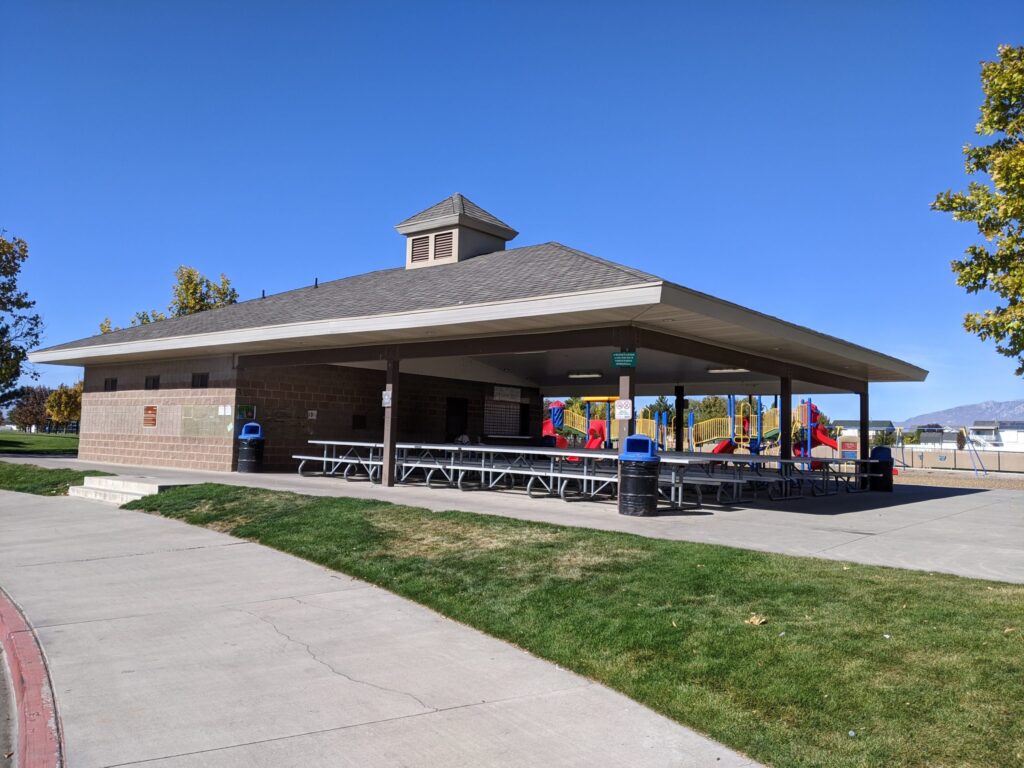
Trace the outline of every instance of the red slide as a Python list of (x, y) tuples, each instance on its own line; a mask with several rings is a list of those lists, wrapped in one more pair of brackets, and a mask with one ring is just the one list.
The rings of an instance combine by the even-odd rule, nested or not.
[(815, 429), (812, 435), (812, 446), (821, 445), (827, 446), (834, 450), (838, 450), (838, 446), (837, 441), (833, 439), (829, 436), (827, 431), (820, 423)]
[(735, 452), (736, 448), (736, 444), (729, 439), (725, 439), (716, 445), (712, 452), (714, 454), (730, 454)]

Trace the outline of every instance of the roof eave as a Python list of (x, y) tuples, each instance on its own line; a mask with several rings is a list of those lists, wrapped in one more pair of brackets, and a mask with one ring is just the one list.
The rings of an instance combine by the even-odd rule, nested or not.
[(446, 227), (461, 226), (480, 231), (501, 238), (506, 241), (514, 239), (519, 233), (510, 227), (502, 226), (482, 220), (464, 213), (457, 213), (414, 222), (402, 222), (394, 227), (400, 234), (407, 235), (416, 234)]

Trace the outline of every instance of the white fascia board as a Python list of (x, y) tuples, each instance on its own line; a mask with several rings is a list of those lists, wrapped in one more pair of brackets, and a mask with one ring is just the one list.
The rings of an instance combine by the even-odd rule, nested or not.
[[(825, 351), (892, 372), (906, 381), (924, 381), (929, 372), (899, 359), (830, 335), (825, 334), (682, 286), (666, 283), (664, 289), (664, 302), (673, 306), (715, 318), (771, 336)], [(846, 372), (836, 372), (846, 376)]]
[(32, 363), (84, 364), (88, 359), (128, 356), (152, 352), (194, 350), (201, 355), (205, 348), (243, 347), (262, 342), (340, 336), (383, 331), (430, 329), (435, 330), (454, 325), (556, 315), (570, 313), (636, 307), (638, 313), (661, 301), (662, 282), (653, 282), (635, 286), (551, 295), (531, 299), (475, 304), (445, 308), (259, 327), (182, 336), (140, 340), (73, 348), (42, 350), (30, 353), (29, 358)]

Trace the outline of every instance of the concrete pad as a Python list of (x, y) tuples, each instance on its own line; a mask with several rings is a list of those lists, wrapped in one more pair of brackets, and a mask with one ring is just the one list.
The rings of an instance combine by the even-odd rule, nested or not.
[(0, 492), (0, 581), (34, 622), (48, 660), (71, 768), (136, 764), (207, 765), (497, 766), (598, 764), (607, 766), (752, 765), (746, 758), (603, 687), (378, 588), (262, 546), (167, 519), (70, 498), (41, 499)]
[(145, 763), (156, 768), (277, 768), (301, 764), (305, 768), (364, 768), (368, 766), (402, 766), (406, 768), (522, 768), (529, 765), (550, 768), (578, 768), (582, 766), (628, 766), (632, 768), (739, 768), (758, 765), (743, 756), (709, 749), (706, 742), (662, 719), (636, 718), (646, 712), (638, 704), (617, 694), (608, 695), (597, 685), (582, 688), (443, 711), (413, 717), (187, 755)]

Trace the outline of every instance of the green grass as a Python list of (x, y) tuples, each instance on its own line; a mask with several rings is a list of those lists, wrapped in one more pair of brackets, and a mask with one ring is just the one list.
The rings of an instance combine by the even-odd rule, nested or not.
[(0, 431), (0, 453), (22, 453), (68, 455), (76, 455), (78, 451), (79, 439), (77, 435), (43, 434), (32, 434), (21, 432)]
[(81, 471), (63, 468), (53, 469), (42, 468), (34, 465), (0, 462), (0, 490), (4, 490), (48, 496), (67, 495), (69, 485), (82, 485), (86, 476), (96, 476), (110, 474), (98, 471)]
[[(605, 684), (760, 761), (777, 766), (1006, 766), (1024, 764), (1024, 586), (679, 542), (454, 512), (440, 513), (355, 499), (325, 498), (218, 485), (200, 485), (172, 490), (128, 505), (254, 540), (374, 583)], [(745, 622), (753, 612), (768, 618), (760, 627)]]

